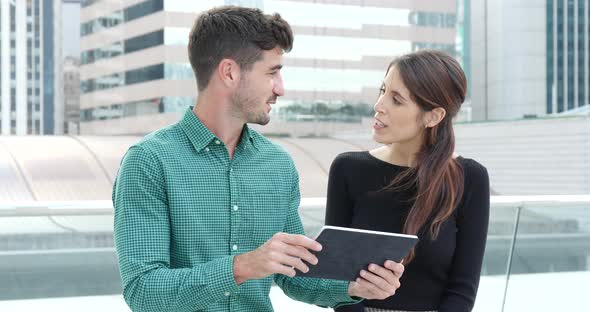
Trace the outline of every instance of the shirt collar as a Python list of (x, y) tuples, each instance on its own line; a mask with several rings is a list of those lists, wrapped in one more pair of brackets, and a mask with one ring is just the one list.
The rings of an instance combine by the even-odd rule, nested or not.
[[(193, 108), (191, 105), (186, 111), (179, 123), (181, 127), (191, 142), (197, 152), (199, 152), (214, 141), (219, 140), (199, 119), (193, 112)], [(243, 145), (242, 138), (247, 138), (247, 144), (250, 144), (257, 149), (256, 142), (251, 129), (245, 124), (243, 128), (239, 145)]]
[(253, 134), (253, 130), (246, 124), (245, 123), (242, 131), (241, 138), (247, 138), (248, 145), (252, 146), (253, 147), (257, 150), (258, 150), (257, 142), (255, 137)]

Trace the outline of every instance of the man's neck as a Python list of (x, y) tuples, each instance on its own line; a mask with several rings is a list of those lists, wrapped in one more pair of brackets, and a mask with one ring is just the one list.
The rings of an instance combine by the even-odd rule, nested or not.
[(240, 140), (241, 135), (245, 122), (233, 116), (229, 110), (229, 105), (223, 105), (227, 103), (216, 103), (210, 98), (200, 95), (194, 108), (193, 107), (193, 112), (206, 128), (210, 131), (224, 143), (227, 149), (231, 159), (232, 159), (236, 148)]

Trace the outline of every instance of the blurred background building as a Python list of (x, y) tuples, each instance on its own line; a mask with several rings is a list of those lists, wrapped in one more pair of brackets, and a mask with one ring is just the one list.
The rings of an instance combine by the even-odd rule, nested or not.
[(80, 0), (62, 0), (62, 28), (63, 82), (64, 119), (63, 130), (65, 134), (76, 135), (79, 133), (80, 108), (80, 80), (79, 76), (80, 56), (80, 11), (81, 5)]
[(83, 2), (81, 13), (81, 122), (80, 129), (82, 134), (138, 134), (148, 132), (175, 121), (178, 113), (196, 101), (196, 83), (188, 60), (186, 46), (190, 29), (198, 13), (216, 5), (231, 4), (257, 7), (269, 12), (278, 12), (292, 25), (295, 35), (294, 49), (286, 55), (283, 73), (287, 93), (272, 112), (281, 120), (298, 121), (319, 118), (323, 121), (360, 122), (361, 117), (372, 116), (372, 107), (387, 65), (394, 56), (425, 48), (436, 48), (455, 54), (456, 1), (452, 0), (432, 1), (310, 1), (299, 0), (279, 1), (188, 1), (166, 0), (130, 1), (105, 0)]
[(79, 133), (80, 111), (80, 88), (79, 65), (79, 58), (68, 56), (64, 58), (63, 69), (63, 79), (64, 101), (65, 116), (64, 125), (64, 132), (71, 135), (76, 135)]
[(590, 33), (589, 0), (523, 0), (519, 1), (505, 0), (468, 0), (470, 13), (470, 52), (471, 58), (472, 120), (493, 120), (531, 118), (549, 115), (585, 111), (590, 111), (589, 105), (590, 84), (589, 49)]
[(0, 89), (1, 99), (0, 112), (0, 127), (2, 135), (51, 134), (59, 134), (63, 132), (61, 125), (63, 121), (63, 105), (61, 83), (61, 49), (55, 44), (61, 42), (61, 1), (41, 0), (18, 1), (8, 0), (1, 0), (0, 5), (0, 58), (1, 62)]

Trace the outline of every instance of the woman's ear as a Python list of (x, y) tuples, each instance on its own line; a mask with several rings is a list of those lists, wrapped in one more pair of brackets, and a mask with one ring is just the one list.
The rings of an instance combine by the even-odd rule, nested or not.
[(441, 107), (437, 107), (430, 111), (426, 112), (424, 121), (425, 128), (430, 128), (434, 127), (440, 123), (444, 118), (446, 115), (446, 111), (445, 109)]

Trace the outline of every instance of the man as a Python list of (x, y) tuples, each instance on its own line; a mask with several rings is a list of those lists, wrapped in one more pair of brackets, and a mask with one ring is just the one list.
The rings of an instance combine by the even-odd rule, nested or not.
[(293, 39), (291, 28), (279, 15), (264, 15), (260, 10), (235, 7), (221, 7), (204, 12), (195, 22), (189, 39), (189, 57), (196, 76), (199, 93), (195, 107), (188, 110), (179, 122), (151, 134), (129, 149), (123, 160), (113, 191), (115, 211), (115, 239), (126, 302), (135, 311), (272, 311), (269, 292), (273, 279), (290, 297), (306, 302), (326, 306), (336, 306), (358, 302), (359, 298), (382, 299), (395, 294), (403, 269), (403, 265), (388, 261), (385, 266), (371, 265), (371, 272), (363, 272), (355, 283), (296, 277), (296, 270), (307, 273), (309, 264), (317, 264), (317, 259), (309, 250), (320, 251), (321, 245), (303, 235), (303, 228), (297, 211), (299, 204), (298, 174), (290, 157), (285, 151), (248, 127), (247, 123), (268, 124), (271, 107), (284, 92), (280, 71), (283, 51), (291, 50)]

